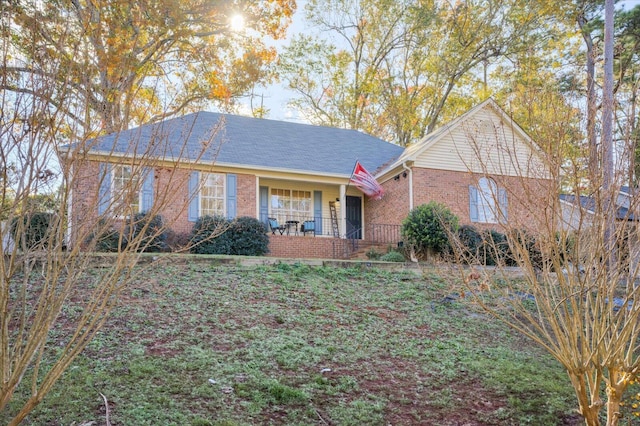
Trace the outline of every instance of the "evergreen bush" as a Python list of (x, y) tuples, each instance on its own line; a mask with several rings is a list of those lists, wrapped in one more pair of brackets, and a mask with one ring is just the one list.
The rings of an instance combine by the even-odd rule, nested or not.
[(468, 261), (473, 261), (477, 259), (478, 263), (489, 266), (517, 266), (518, 262), (514, 253), (513, 249), (517, 246), (524, 250), (525, 254), (535, 267), (541, 268), (543, 264), (543, 256), (535, 237), (526, 231), (522, 230), (515, 230), (510, 232), (508, 236), (495, 230), (487, 230), (480, 232), (474, 227), (470, 225), (463, 225), (458, 231), (458, 240), (461, 245), (460, 249), (463, 251), (462, 258)]
[(457, 232), (458, 226), (458, 219), (445, 205), (433, 202), (421, 205), (412, 210), (402, 224), (402, 234), (404, 238), (409, 244), (413, 246), (417, 254), (423, 257), (430, 252), (437, 254), (442, 254), (450, 252), (451, 248), (449, 240), (450, 234)]
[(112, 227), (105, 228), (104, 222), (101, 221), (98, 226), (97, 229), (102, 231), (94, 231), (88, 238), (87, 244), (95, 244), (94, 250), (100, 252), (118, 252), (120, 248), (120, 233)]
[(482, 242), (482, 246), (478, 249), (480, 263), (489, 266), (498, 266), (496, 265), (509, 266), (512, 264), (513, 260), (507, 237), (503, 234), (495, 230), (486, 230), (481, 232)]
[(381, 253), (377, 252), (372, 246), (365, 254), (368, 260), (379, 260), (381, 256)]
[(192, 245), (190, 251), (196, 254), (231, 254), (231, 241), (227, 231), (230, 226), (230, 222), (222, 216), (213, 216), (207, 215), (199, 218), (195, 223), (192, 230), (191, 239)]
[[(134, 214), (133, 221), (129, 223), (125, 234), (129, 241), (139, 241), (140, 244), (136, 251), (153, 252), (159, 252), (166, 251), (167, 247), (166, 241), (167, 239), (167, 232), (161, 215), (151, 215), (145, 212)], [(141, 235), (142, 238), (138, 240)]]
[(194, 225), (191, 240), (192, 246), (190, 252), (200, 254), (220, 254), (254, 256), (261, 256), (268, 252), (269, 237), (266, 233), (264, 224), (257, 219), (250, 217), (240, 217), (232, 222), (220, 216), (202, 216)]
[(405, 258), (403, 254), (397, 251), (393, 250), (381, 256), (379, 260), (383, 261), (392, 262), (405, 262)]
[(460, 254), (461, 258), (468, 262), (474, 263), (477, 262), (482, 263), (479, 254), (483, 244), (483, 239), (481, 234), (473, 225), (463, 225), (458, 230), (457, 234), (460, 245), (459, 250), (463, 251)]
[(15, 218), (11, 223), (11, 234), (16, 244), (20, 248), (32, 249), (37, 247), (44, 248), (48, 248), (50, 241), (50, 237), (49, 233), (52, 223), (56, 219), (53, 213), (39, 212), (34, 212), (20, 217)]
[(230, 243), (230, 254), (234, 255), (257, 256), (262, 256), (268, 252), (269, 238), (265, 231), (265, 225), (257, 219), (252, 217), (240, 217), (232, 222), (227, 232)]
[[(511, 234), (512, 244), (516, 244), (521, 247), (526, 251), (526, 255), (531, 263), (533, 267), (541, 269), (544, 263), (543, 256), (536, 238), (531, 234), (525, 230), (513, 230)], [(511, 261), (507, 263), (510, 266), (517, 266), (518, 263), (514, 255), (511, 252)], [(558, 245), (559, 241), (556, 242)]]

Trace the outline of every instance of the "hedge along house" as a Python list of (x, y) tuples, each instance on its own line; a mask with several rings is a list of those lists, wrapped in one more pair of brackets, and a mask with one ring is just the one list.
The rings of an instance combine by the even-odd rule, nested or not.
[[(488, 227), (515, 221), (531, 225), (530, 216), (546, 204), (518, 203), (515, 195), (525, 187), (543, 196), (542, 187), (548, 188), (547, 172), (533, 144), (526, 135), (491, 99), (406, 149), (356, 131), (206, 112), (192, 114), (98, 138), (90, 142), (82, 152), (83, 159), (70, 172), (75, 174), (70, 220), (70, 230), (91, 223), (114, 207), (114, 195), (130, 181), (138, 180), (138, 191), (127, 203), (132, 212), (148, 211), (161, 194), (176, 198), (160, 211), (176, 234), (188, 234), (199, 216), (220, 215), (230, 218), (249, 216), (260, 219), (268, 230), (270, 256), (331, 258), (348, 256), (354, 245), (346, 242), (363, 240), (372, 243), (395, 245), (400, 239), (400, 224), (413, 207), (434, 200), (447, 205), (465, 223), (478, 223)], [(368, 198), (349, 181), (357, 161), (375, 175), (386, 191), (382, 200)]]

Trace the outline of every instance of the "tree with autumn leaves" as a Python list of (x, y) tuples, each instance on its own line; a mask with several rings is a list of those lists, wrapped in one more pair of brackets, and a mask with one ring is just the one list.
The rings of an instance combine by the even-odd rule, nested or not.
[[(9, 425), (18, 425), (37, 406), (101, 328), (125, 288), (141, 270), (138, 262), (143, 251), (153, 248), (151, 242), (165, 234), (175, 218), (160, 215), (168, 204), (180, 211), (182, 200), (165, 188), (156, 188), (153, 205), (141, 216), (132, 211), (149, 170), (159, 166), (158, 159), (171, 154), (174, 164), (162, 163), (168, 182), (187, 185), (178, 170), (182, 149), (168, 153), (154, 152), (154, 142), (164, 147), (167, 135), (157, 132), (148, 146), (132, 147), (135, 154), (130, 164), (134, 178), (125, 182), (102, 213), (98, 185), (94, 194), (83, 194), (83, 200), (99, 217), (84, 217), (86, 226), (71, 230), (82, 243), (67, 247), (69, 208), (72, 202), (72, 190), (90, 179), (110, 185), (106, 171), (86, 168), (86, 147), (95, 141), (96, 136), (215, 104), (228, 109), (248, 88), (268, 77), (268, 66), (275, 58), (274, 50), (265, 46), (261, 37), (282, 37), (295, 7), (295, 1), (279, 0), (214, 2), (201, 0), (141, 0), (136, 2), (116, 0), (12, 0), (0, 2), (0, 170), (3, 184), (0, 199), (3, 224), (0, 228), (0, 359), (0, 411), (10, 411)], [(92, 273), (96, 259), (93, 253), (106, 236), (115, 239), (118, 250), (106, 259), (99, 273)], [(229, 19), (238, 12), (252, 29), (240, 34), (230, 30)], [(44, 213), (33, 200), (50, 193), (56, 207)], [(209, 149), (219, 127), (201, 141), (202, 154)], [(46, 216), (47, 224), (33, 237), (32, 222)], [(74, 299), (80, 285), (92, 294), (85, 300)]]
[[(588, 158), (588, 146), (594, 146), (593, 129), (600, 105), (594, 91), (599, 84), (594, 73), (595, 65), (602, 61), (602, 0), (577, 0), (564, 2), (511, 0), (507, 1), (479, 0), (461, 2), (405, 0), (331, 0), (307, 2), (305, 12), (311, 28), (318, 32), (295, 37), (281, 56), (278, 69), (281, 78), (294, 94), (291, 104), (307, 119), (315, 124), (357, 129), (403, 146), (409, 145), (488, 97), (496, 99), (543, 148), (557, 156)], [(622, 135), (637, 135), (636, 125), (637, 81), (637, 9), (616, 11), (616, 112), (618, 143), (624, 143)], [(586, 98), (594, 100), (588, 112), (581, 108)]]
[[(267, 65), (275, 60), (276, 51), (263, 42), (263, 37), (282, 38), (295, 8), (295, 0), (282, 0), (213, 2), (205, 0), (144, 0), (133, 2), (121, 0), (17, 0), (1, 3), (0, 10), (3, 38), (11, 41), (6, 48), (5, 77), (0, 85), (3, 91), (28, 94), (45, 100), (51, 107), (62, 111), (71, 124), (66, 127), (65, 137), (72, 139), (71, 129), (80, 128), (83, 132), (93, 134), (114, 132), (136, 125), (160, 120), (173, 115), (197, 110), (212, 103), (223, 109), (234, 102), (254, 84), (267, 78)], [(240, 13), (250, 29), (239, 35), (230, 29), (231, 17)], [(45, 93), (27, 88), (25, 82), (39, 80), (51, 88)]]
[(416, 141), (436, 128), (439, 123), (452, 119), (492, 93), (490, 75), (500, 71), (499, 67), (527, 52), (535, 53), (560, 32), (548, 23), (553, 7), (545, 2), (484, 0), (459, 2), (403, 0), (333, 0), (329, 1), (310, 1), (307, 5), (307, 19), (319, 30), (320, 36), (301, 36), (295, 39), (280, 60), (280, 75), (296, 94), (293, 104), (313, 123), (358, 129), (404, 146)]

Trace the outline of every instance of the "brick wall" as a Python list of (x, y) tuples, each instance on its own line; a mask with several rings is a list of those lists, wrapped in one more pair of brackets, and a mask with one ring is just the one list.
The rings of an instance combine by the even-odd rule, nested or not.
[(365, 198), (364, 208), (365, 226), (372, 223), (377, 224), (400, 224), (409, 212), (409, 174), (404, 178), (401, 171), (398, 180), (391, 179), (383, 183), (384, 195), (381, 200), (374, 200), (370, 198)]
[[(178, 234), (187, 234), (191, 232), (194, 223), (188, 220), (188, 207), (190, 200), (190, 195), (188, 189), (188, 182), (191, 171), (186, 169), (164, 168), (154, 168), (154, 210), (163, 217), (171, 229)], [(99, 162), (91, 161), (74, 162), (74, 179), (72, 183), (73, 198), (72, 227), (72, 241), (77, 241), (79, 235), (87, 235), (84, 230), (93, 227), (97, 218), (97, 202), (99, 190)], [(243, 174), (237, 174), (237, 216), (247, 216), (256, 217), (256, 180), (255, 175)]]
[(273, 257), (296, 258), (320, 258), (322, 259), (341, 258), (344, 250), (343, 244), (344, 240), (333, 238), (306, 236), (295, 236), (279, 235), (269, 235), (270, 240), (268, 256)]
[(71, 190), (73, 207), (70, 213), (71, 241), (83, 240), (94, 226), (97, 220), (97, 204), (99, 183), (100, 179), (99, 172), (99, 164), (95, 162), (83, 161), (78, 160), (73, 163), (73, 169), (74, 177), (71, 183)]
[(257, 192), (255, 175), (241, 174), (237, 174), (237, 213), (238, 217), (247, 216), (256, 218), (258, 217), (257, 210), (257, 200), (256, 196)]
[[(481, 175), (472, 173), (420, 168), (414, 168), (412, 173), (414, 197), (414, 207), (434, 201), (446, 205), (460, 220), (460, 224), (470, 224), (469, 185), (476, 185)], [(549, 180), (533, 179), (514, 176), (495, 176), (494, 179), (499, 187), (506, 189), (508, 196), (508, 226), (533, 230), (548, 219), (549, 197), (555, 196), (553, 183)], [(382, 200), (367, 199), (365, 203), (365, 213), (368, 223), (393, 224), (400, 224), (409, 213), (409, 176), (404, 179), (401, 174), (399, 180), (390, 179), (382, 184), (386, 194)], [(473, 223), (475, 227), (499, 229), (500, 225)]]
[(188, 188), (188, 183), (191, 172), (190, 170), (169, 168), (155, 168), (155, 175), (154, 198), (154, 208), (157, 208), (159, 213), (174, 232), (178, 234), (186, 234), (191, 232), (193, 223), (188, 221), (188, 207), (190, 200), (190, 196)]

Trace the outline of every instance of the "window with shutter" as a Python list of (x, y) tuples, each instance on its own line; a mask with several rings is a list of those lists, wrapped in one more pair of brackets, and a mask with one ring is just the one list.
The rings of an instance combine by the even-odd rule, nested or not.
[(190, 199), (188, 211), (188, 221), (195, 221), (202, 216), (227, 216), (231, 219), (235, 217), (235, 203), (236, 191), (235, 182), (236, 176), (232, 174), (207, 173), (192, 171), (188, 184)]
[(202, 179), (200, 191), (200, 216), (210, 215), (211, 216), (224, 216), (225, 212), (225, 174), (209, 173), (201, 173)]
[(112, 206), (113, 214), (119, 216), (129, 216), (141, 212), (142, 198), (142, 194), (140, 184), (140, 176), (135, 175), (132, 166), (122, 165), (113, 165), (111, 173), (111, 192), (114, 202)]
[(505, 189), (499, 188), (493, 179), (483, 177), (479, 179), (477, 187), (469, 186), (470, 215), (471, 222), (488, 223), (506, 223), (507, 217), (507, 194)]

